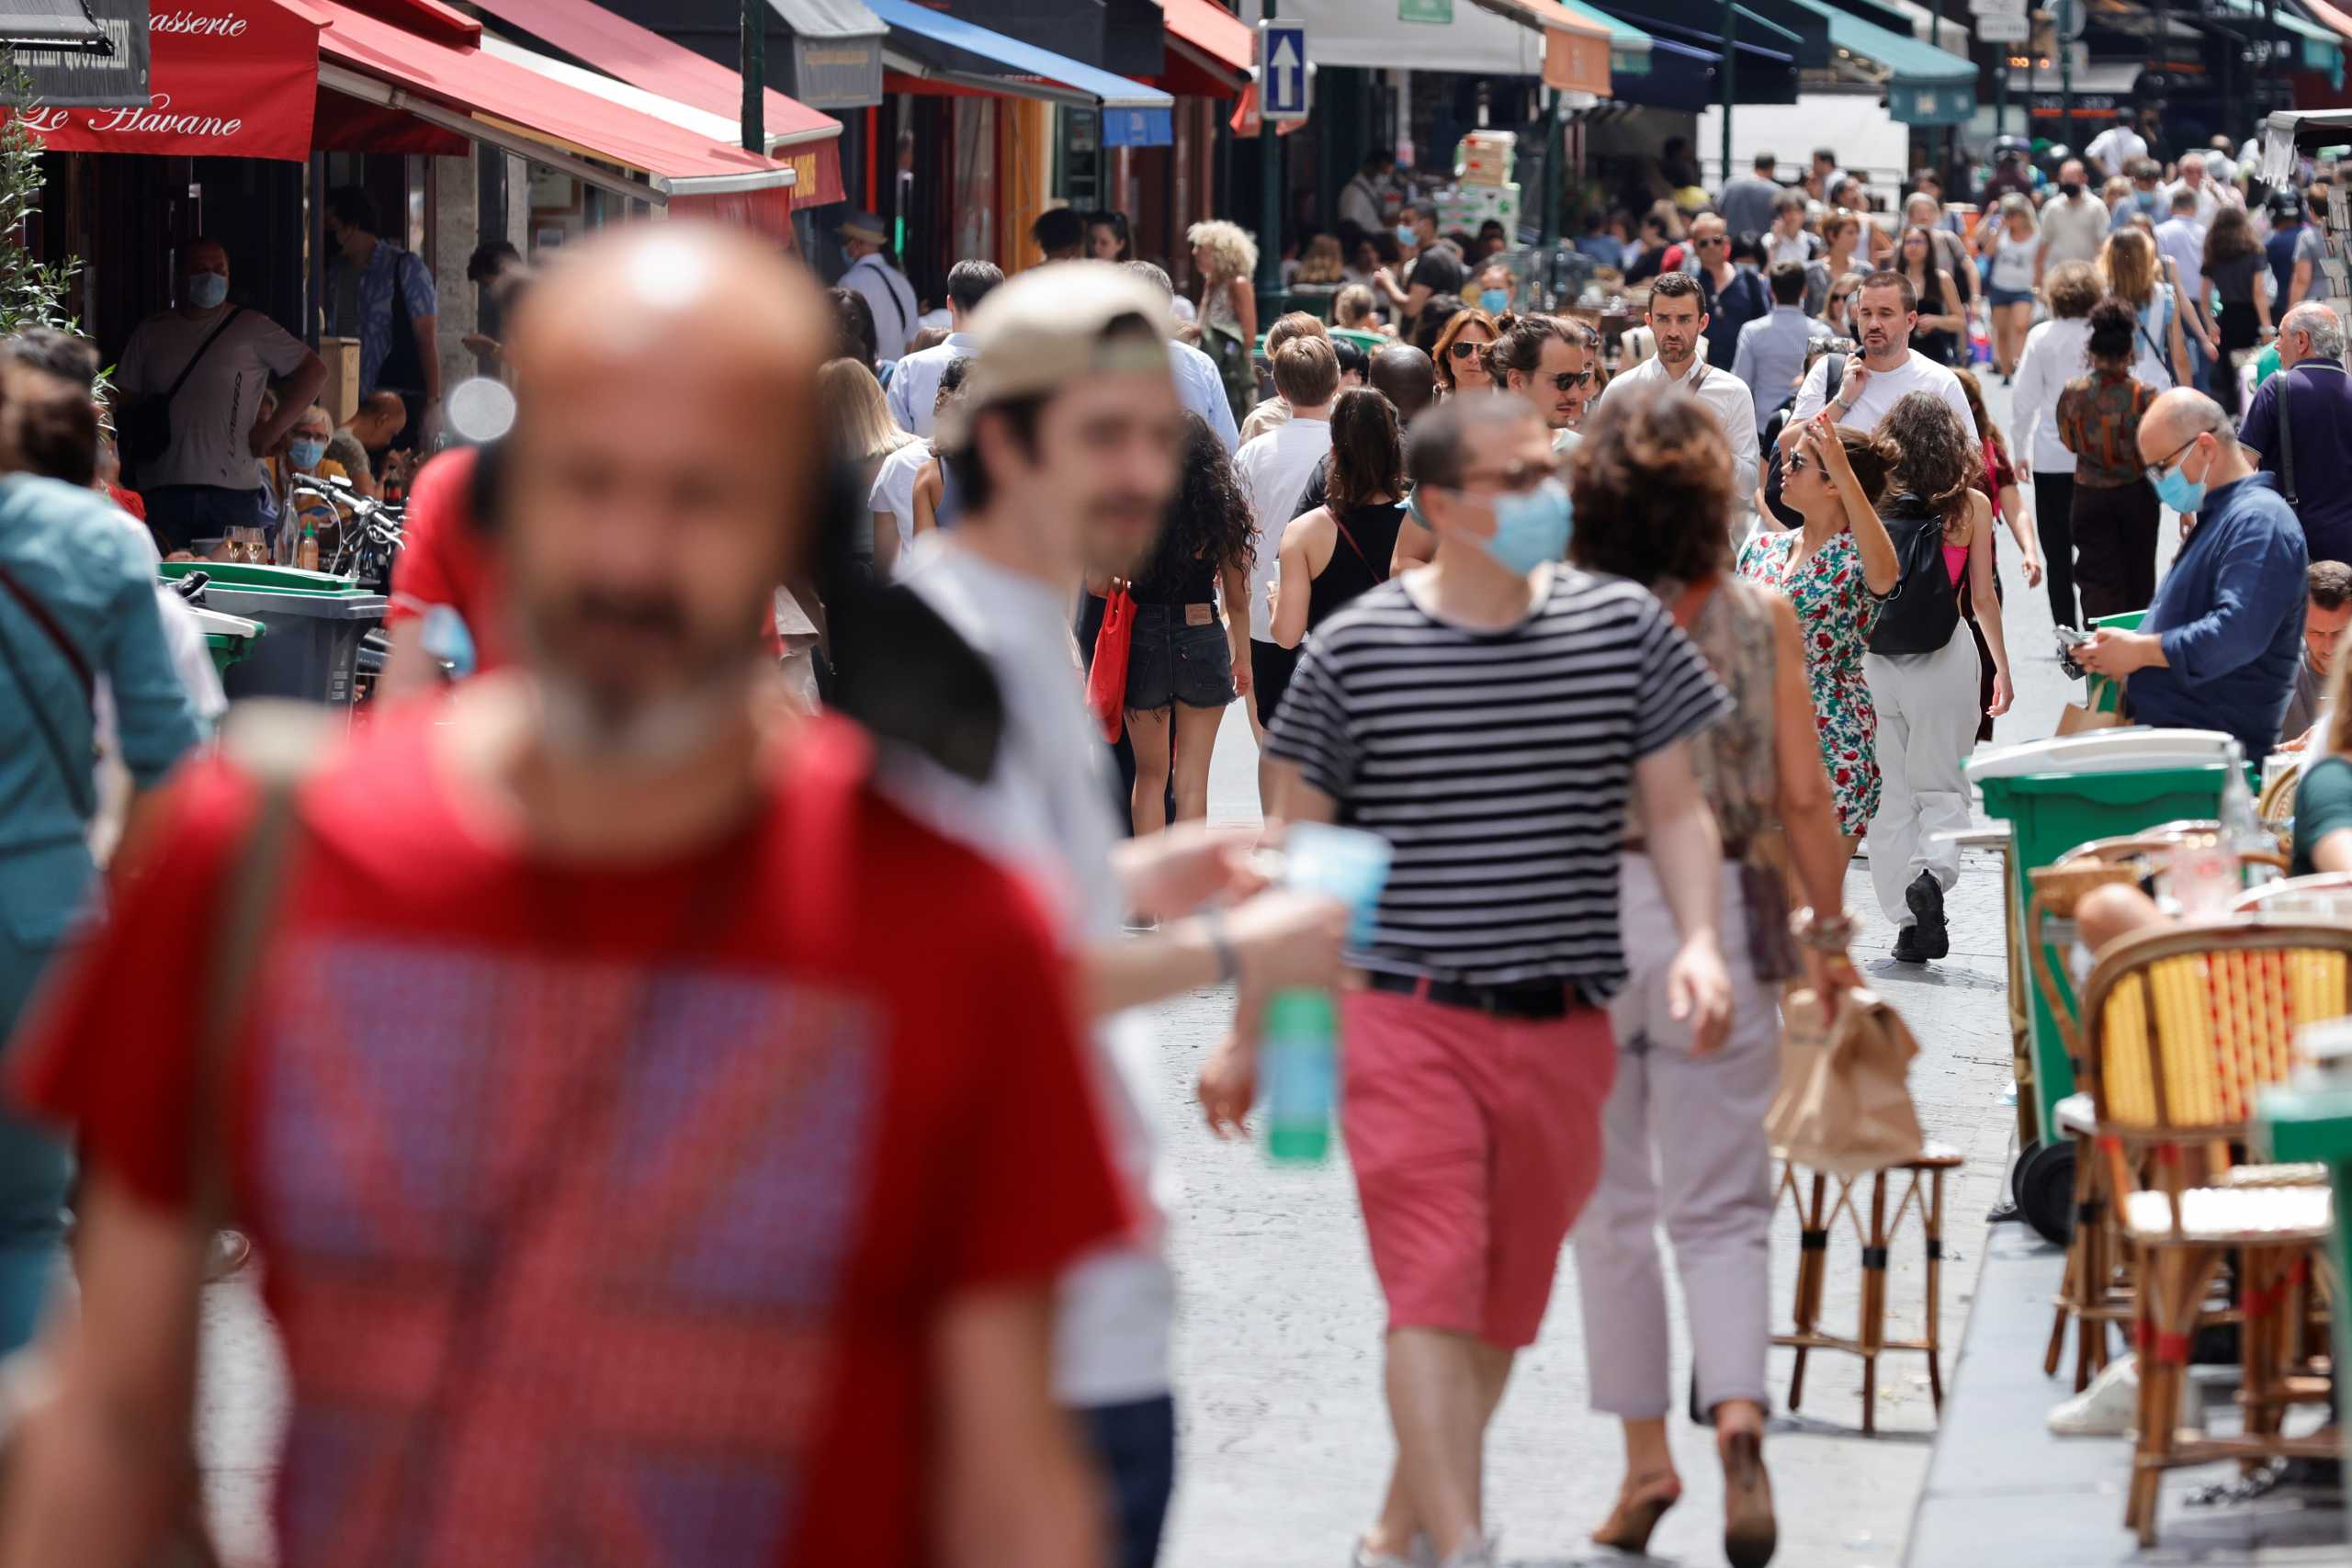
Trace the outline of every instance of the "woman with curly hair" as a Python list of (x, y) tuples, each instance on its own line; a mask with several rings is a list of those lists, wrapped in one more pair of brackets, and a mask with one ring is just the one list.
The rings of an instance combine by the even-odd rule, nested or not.
[[(1294, 649), (1341, 606), (1388, 578), (1403, 514), (1396, 505), (1405, 492), (1403, 444), (1395, 408), (1382, 393), (1366, 388), (1343, 391), (1333, 406), (1325, 502), (1290, 521), (1282, 534), (1272, 618), (1272, 639), (1284, 649)], [(1261, 700), (1261, 723), (1272, 726), (1277, 707), (1266, 707)]]
[(1702, 1058), (1668, 1002), (1667, 969), (1679, 932), (1633, 807), (1621, 862), (1619, 918), (1631, 975), (1608, 1009), (1620, 1055), (1605, 1110), (1601, 1182), (1574, 1233), (1593, 1405), (1623, 1422), (1627, 1468), (1614, 1510), (1591, 1539), (1637, 1555), (1681, 1491), (1666, 1429), (1674, 1403), (1668, 1315), (1656, 1227), (1665, 1219), (1689, 1311), (1698, 1408), (1713, 1420), (1724, 1477), (1724, 1548), (1732, 1563), (1761, 1565), (1771, 1556), (1777, 1530), (1760, 1447), (1766, 1421), (1771, 1188), (1765, 1117), (1781, 1077), (1776, 984), (1797, 974), (1781, 864), (1792, 866), (1810, 905), (1805, 959), (1823, 996), (1859, 984), (1844, 951), (1850, 923), (1842, 911), (1846, 855), (1823, 762), (1797, 616), (1785, 598), (1727, 571), (1731, 457), (1719, 426), (1697, 400), (1666, 388), (1611, 401), (1594, 415), (1567, 467), (1577, 525), (1567, 551), (1572, 565), (1639, 581), (1659, 598), (1735, 702), (1725, 721), (1693, 740), (1693, 771), (1723, 834), (1724, 865), (1718, 931), (1733, 988), (1732, 1028), (1718, 1053)]
[[(1883, 910), (1899, 929), (1893, 956), (1909, 964), (1941, 958), (1950, 951), (1942, 897), (1958, 881), (1958, 846), (1940, 836), (1967, 827), (1971, 796), (1962, 764), (1976, 742), (1980, 712), (1997, 717), (2010, 706), (2012, 689), (1995, 579), (1992, 505), (1975, 483), (1983, 463), (1974, 440), (1951, 408), (1932, 393), (1912, 392), (1898, 400), (1883, 419), (1875, 434), (1898, 452), (1881, 514), (1903, 565), (1901, 595), (1873, 630), (1863, 668), (1879, 717), (1877, 752), (1883, 786), (1880, 807), (1869, 828), (1871, 880)], [(1961, 630), (1960, 600), (1965, 583), (1995, 669), (1989, 709), (1980, 705), (1978, 656), (1973, 637)]]
[(1202, 332), (1202, 347), (1218, 365), (1237, 422), (1246, 417), (1256, 400), (1255, 349), (1258, 333), (1257, 302), (1251, 280), (1259, 260), (1258, 245), (1249, 233), (1231, 221), (1216, 220), (1194, 223), (1188, 231), (1193, 268), (1202, 281), (1197, 320)]
[(1204, 818), (1210, 759), (1225, 707), (1250, 688), (1248, 584), (1254, 556), (1251, 511), (1222, 441), (1198, 414), (1186, 414), (1182, 486), (1171, 502), (1161, 536), (1148, 566), (1127, 585), (1136, 609), (1125, 694), (1126, 726), (1136, 766), (1130, 807), (1134, 831), (1139, 838), (1164, 828), (1172, 746), (1176, 817), (1180, 820)]
[(1797, 529), (1759, 531), (1751, 536), (1737, 561), (1736, 573), (1779, 592), (1790, 601), (1801, 626), (1823, 763), (1831, 781), (1837, 819), (1849, 860), (1880, 802), (1882, 786), (1876, 754), (1877, 716), (1863, 668), (1867, 639), (1899, 576), (1894, 547), (1876, 511), (1894, 456), (1868, 433), (1830, 423), (1825, 412), (1813, 420), (1785, 460), (1782, 499), (1803, 520)]

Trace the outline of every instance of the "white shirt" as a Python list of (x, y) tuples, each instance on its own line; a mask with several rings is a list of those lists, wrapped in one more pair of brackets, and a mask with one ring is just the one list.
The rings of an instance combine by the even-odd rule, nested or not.
[[(1910, 391), (1931, 391), (1954, 411), (1973, 445), (1981, 439), (1962, 388), (1953, 371), (1912, 350), (1905, 364), (1891, 371), (1871, 370), (1840, 423), (1867, 431), (1874, 429), (1893, 405)], [(1792, 425), (1820, 412), (1825, 405), (1828, 358), (1825, 356), (1809, 370), (1791, 411), (1790, 422)], [(1850, 375), (1840, 385), (1841, 397), (1854, 391)]]
[(913, 493), (921, 475), (933, 455), (928, 441), (916, 441), (900, 447), (883, 459), (867, 500), (870, 512), (891, 514), (895, 522), (902, 552), (913, 543)]
[(1181, 400), (1189, 411), (1200, 415), (1217, 434), (1228, 454), (1238, 448), (1239, 441), (1228, 397), (1216, 362), (1204, 352), (1189, 344), (1171, 341), (1170, 344), (1170, 367)]
[(2048, 320), (2031, 328), (2013, 378), (2011, 434), (2013, 449), (2026, 455), (2030, 470), (2070, 475), (2075, 471), (2075, 457), (2058, 437), (2055, 405), (2067, 382), (2087, 372), (2088, 320), (2078, 318)]
[(1814, 259), (1816, 253), (1816, 237), (1801, 228), (1793, 237), (1783, 237), (1775, 231), (1770, 231), (1765, 238), (1770, 265), (1776, 265), (1787, 261), (1802, 265)]
[[(189, 485), (250, 491), (261, 487), (249, 436), (269, 380), (291, 375), (309, 357), (307, 347), (258, 310), (228, 306), (192, 319), (175, 309), (155, 313), (134, 328), (114, 377), (115, 385), (131, 400), (163, 396), (194, 359), (194, 367), (171, 406), (171, 441), (158, 459), (139, 465), (135, 479), (141, 488)], [(239, 310), (233, 321), (222, 322), (230, 310)], [(219, 331), (208, 350), (202, 346)]]
[(876, 360), (900, 359), (916, 330), (919, 312), (917, 298), (907, 277), (876, 254), (870, 253), (853, 262), (840, 278), (840, 287), (854, 290), (866, 299), (874, 318)]
[[(1002, 691), (1007, 728), (992, 775), (983, 785), (923, 768), (889, 787), (900, 803), (944, 833), (997, 859), (1035, 885), (1064, 945), (1072, 951), (1118, 939), (1123, 900), (1110, 865), (1118, 835), (1103, 771), (1107, 752), (1086, 709), (1066, 593), (930, 534), (912, 553), (905, 575), (910, 586), (987, 660)], [(1141, 1213), (1140, 1236), (1089, 1255), (1063, 1275), (1058, 1291), (1054, 1382), (1058, 1401), (1080, 1407), (1136, 1402), (1167, 1394), (1174, 1291), (1160, 1243), (1164, 1216), (1176, 1201), (1175, 1177), (1158, 1144), (1153, 1040), (1147, 1013), (1132, 1009), (1094, 1027), (1102, 1116), (1107, 1142)]]
[(2109, 229), (2112, 216), (2099, 198), (2086, 192), (2071, 201), (2061, 196), (2052, 197), (2044, 204), (2041, 216), (2045, 270), (2069, 261), (2095, 262)]
[(900, 428), (928, 439), (933, 433), (934, 408), (940, 382), (953, 359), (977, 354), (977, 340), (967, 333), (953, 333), (944, 343), (899, 358), (887, 391), (887, 403)]
[(1299, 500), (1313, 471), (1331, 448), (1331, 434), (1328, 418), (1295, 417), (1241, 446), (1234, 459), (1243, 493), (1252, 508), (1255, 557), (1251, 573), (1250, 602), (1250, 634), (1254, 641), (1272, 642), (1267, 589), (1277, 576), (1280, 542), (1287, 524), (1297, 514)]
[(1366, 233), (1377, 232), (1385, 226), (1377, 188), (1368, 176), (1360, 172), (1343, 186), (1339, 200), (1339, 223), (1344, 226), (1351, 223)]
[[(1696, 355), (1679, 383), (1694, 393), (1714, 416), (1730, 446), (1733, 459), (1733, 486), (1736, 504), (1743, 508), (1750, 505), (1759, 473), (1759, 446), (1754, 398), (1747, 385), (1732, 373), (1709, 366), (1702, 352)], [(1666, 385), (1672, 381), (1662, 360), (1654, 356), (1612, 379), (1599, 400), (1603, 404), (1621, 395), (1621, 389)]]
[(2098, 162), (2109, 176), (2129, 173), (2126, 164), (2147, 155), (2148, 145), (2144, 139), (2126, 125), (2119, 123), (2110, 127), (2093, 139), (2085, 150), (2086, 157)]
[[(2194, 220), (2201, 228), (2208, 229), (2223, 206), (2243, 206), (2243, 199), (2233, 186), (2225, 185), (2212, 177), (2209, 165), (2208, 176), (2193, 189), (2197, 203)], [(2175, 182), (2164, 190), (2167, 207), (2174, 194), (2188, 187), (2186, 180)]]

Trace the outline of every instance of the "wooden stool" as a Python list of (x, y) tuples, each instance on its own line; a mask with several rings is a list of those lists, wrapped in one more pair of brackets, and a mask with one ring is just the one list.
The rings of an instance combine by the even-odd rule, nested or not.
[[(1878, 1357), (1889, 1349), (1926, 1354), (1932, 1399), (1939, 1413), (1941, 1405), (1939, 1296), (1945, 1174), (1962, 1166), (1962, 1156), (1946, 1146), (1929, 1145), (1914, 1160), (1850, 1177), (1816, 1169), (1804, 1181), (1785, 1151), (1775, 1151), (1782, 1167), (1776, 1200), (1786, 1194), (1799, 1216), (1801, 1246), (1792, 1332), (1774, 1336), (1774, 1344), (1796, 1349), (1788, 1403), (1792, 1412), (1801, 1407), (1807, 1356), (1815, 1349), (1857, 1355), (1863, 1362), (1862, 1431), (1874, 1435)], [(1905, 1215), (1916, 1210), (1924, 1228), (1927, 1280), (1923, 1337), (1890, 1340), (1885, 1334), (1889, 1247)], [(1857, 1330), (1851, 1338), (1826, 1334), (1819, 1330), (1830, 1236), (1843, 1215), (1860, 1244), (1862, 1290)], [(1853, 1189), (1869, 1180), (1869, 1216), (1866, 1224)], [(1888, 1204), (1890, 1179), (1905, 1179), (1891, 1214)]]

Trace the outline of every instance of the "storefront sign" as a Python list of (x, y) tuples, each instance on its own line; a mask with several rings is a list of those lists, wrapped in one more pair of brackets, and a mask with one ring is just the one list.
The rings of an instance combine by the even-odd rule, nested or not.
[(35, 103), (51, 107), (92, 106), (111, 107), (145, 105), (150, 99), (149, 0), (87, 0), (89, 13), (103, 29), (112, 48), (109, 54), (22, 48), (15, 53), (32, 77)]
[(865, 107), (880, 104), (882, 96), (883, 64), (880, 37), (828, 38), (796, 35), (792, 42), (794, 71), (791, 96), (812, 107), (828, 109)]
[(100, 107), (43, 104), (24, 118), (51, 151), (136, 153), (181, 156), (244, 156), (304, 161), (311, 155), (313, 115), (318, 89), (318, 27), (290, 7), (266, 0), (154, 0), (150, 25), (150, 93), (138, 103)]
[(1439, 25), (1450, 25), (1453, 19), (1453, 0), (1399, 0), (1398, 14), (1400, 22)]
[(1966, 123), (1975, 113), (1975, 96), (1973, 85), (1919, 86), (1894, 84), (1889, 86), (1888, 101), (1891, 118), (1899, 123), (1915, 126), (1941, 126)]

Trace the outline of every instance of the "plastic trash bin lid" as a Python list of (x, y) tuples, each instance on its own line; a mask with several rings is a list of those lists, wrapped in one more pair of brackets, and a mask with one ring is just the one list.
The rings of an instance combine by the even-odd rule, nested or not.
[(289, 567), (247, 563), (191, 560), (161, 562), (159, 573), (168, 581), (200, 571), (206, 574), (211, 586), (242, 588), (267, 592), (334, 593), (358, 591), (356, 578)]
[(190, 606), (206, 635), (251, 639), (265, 635), (267, 628), (262, 622), (200, 606)]
[(2231, 737), (2222, 732), (2194, 729), (2126, 727), (1979, 750), (1966, 764), (1966, 775), (1973, 781), (2032, 774), (2129, 772), (2214, 765), (2226, 761)]
[(234, 615), (251, 618), (282, 616), (345, 620), (381, 619), (390, 603), (385, 595), (356, 591), (323, 593), (234, 588), (210, 583), (204, 592), (209, 605)]

